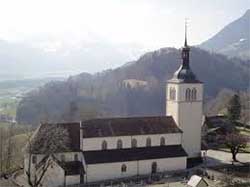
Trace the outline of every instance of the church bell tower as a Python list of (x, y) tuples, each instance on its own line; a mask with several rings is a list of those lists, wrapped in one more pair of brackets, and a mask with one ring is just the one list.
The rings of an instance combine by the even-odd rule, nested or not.
[(168, 80), (167, 84), (166, 95), (166, 115), (173, 117), (178, 126), (182, 129), (183, 133), (182, 140), (182, 145), (187, 153), (189, 158), (193, 158), (200, 157), (201, 149), (201, 132), (203, 109), (203, 83), (199, 81), (191, 69), (189, 59), (190, 48), (187, 43), (187, 29), (185, 23), (185, 40), (181, 55), (182, 57), (182, 63), (179, 68), (174, 74), (172, 79)]

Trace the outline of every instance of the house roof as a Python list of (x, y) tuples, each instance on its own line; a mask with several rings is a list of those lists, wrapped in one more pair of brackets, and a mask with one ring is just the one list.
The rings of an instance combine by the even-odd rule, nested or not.
[(155, 159), (165, 158), (178, 157), (185, 157), (188, 155), (187, 154), (181, 145), (172, 145), (168, 146), (144, 147), (136, 148), (120, 149), (105, 150), (93, 151), (84, 151), (83, 154), (87, 165), (88, 164), (111, 163), (115, 162), (130, 161), (142, 160)]
[(83, 173), (85, 172), (83, 166), (83, 164), (79, 161), (62, 162), (61, 162), (60, 161), (56, 162), (64, 169), (65, 173), (65, 175), (79, 175), (82, 171)]
[(227, 117), (223, 115), (217, 115), (213, 116), (206, 116), (206, 122), (209, 122), (213, 124), (211, 125), (224, 125), (231, 124)]
[[(35, 141), (37, 137), (45, 136), (43, 134), (43, 128), (44, 130), (47, 126), (52, 125), (66, 129), (68, 133), (69, 143), (70, 143), (68, 152), (69, 151), (79, 151), (80, 149), (80, 123), (74, 122), (70, 122), (72, 123), (56, 123), (52, 124), (46, 123), (40, 125), (37, 129), (32, 136), (32, 140)], [(35, 154), (43, 154), (42, 150), (38, 148), (37, 146), (33, 152)], [(39, 139), (42, 141), (47, 141), (46, 137), (42, 138)], [(39, 145), (43, 146), (43, 142), (38, 142), (40, 143), (36, 145), (38, 146)], [(64, 152), (67, 150), (59, 150), (59, 152)], [(27, 147), (26, 145), (26, 149), (27, 151)]]
[(232, 123), (226, 116), (222, 115), (216, 115), (214, 116), (206, 116), (205, 118), (205, 122), (209, 128), (222, 128), (228, 131), (230, 131), (234, 130), (234, 125)]
[(188, 182), (188, 186), (193, 187), (200, 187), (198, 186), (202, 180), (203, 181), (204, 181), (207, 186), (208, 186), (207, 182), (201, 177), (197, 175), (193, 175)]
[(75, 151), (76, 150), (80, 150), (80, 123), (78, 122), (74, 122), (76, 123), (63, 123), (57, 124), (67, 129), (69, 134), (69, 138), (71, 143), (71, 147), (70, 145), (71, 150)]
[(198, 84), (203, 83), (197, 79), (195, 75), (192, 71), (191, 68), (188, 67), (188, 68), (182, 65), (181, 65), (178, 70), (174, 73), (173, 78), (168, 81), (168, 82), (173, 83), (200, 83)]
[(155, 134), (178, 133), (182, 133), (181, 129), (177, 126), (172, 116), (156, 116), (152, 117), (139, 117), (117, 118), (112, 118), (94, 119), (82, 122), (82, 134), (83, 138), (101, 137), (118, 136), (127, 136), (138, 135)]

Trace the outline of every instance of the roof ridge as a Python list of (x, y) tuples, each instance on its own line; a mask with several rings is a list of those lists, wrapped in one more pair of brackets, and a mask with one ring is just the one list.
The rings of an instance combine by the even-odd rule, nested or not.
[(136, 116), (120, 117), (103, 117), (90, 119), (82, 121), (83, 123), (88, 121), (97, 120), (108, 120), (123, 119), (133, 119), (148, 118), (160, 118), (158, 117), (165, 118), (169, 118), (173, 116), (168, 115), (170, 116), (166, 116), (162, 115), (163, 116)]

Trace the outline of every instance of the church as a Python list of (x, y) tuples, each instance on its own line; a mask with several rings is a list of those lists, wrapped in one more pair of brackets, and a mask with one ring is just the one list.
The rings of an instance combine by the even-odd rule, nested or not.
[(187, 43), (187, 38), (185, 33), (185, 40), (181, 55), (182, 57), (182, 63), (171, 79), (166, 82), (166, 116), (160, 116), (138, 117), (93, 119), (85, 121), (70, 123), (46, 124), (41, 124), (38, 128), (33, 138), (47, 125), (57, 125), (63, 127), (68, 130), (71, 143), (71, 151), (65, 152), (58, 152), (52, 155), (47, 156), (40, 153), (29, 155), (25, 154), (24, 167), (24, 172), (28, 170), (29, 164), (33, 172), (38, 172), (43, 163), (46, 162), (51, 164), (42, 180), (43, 186), (61, 186), (73, 184), (83, 184), (137, 176), (150, 175), (161, 172), (181, 170), (186, 169), (188, 162), (195, 160), (199, 160), (201, 156), (201, 131), (203, 111), (203, 83), (199, 81), (191, 69), (189, 60), (190, 48)]

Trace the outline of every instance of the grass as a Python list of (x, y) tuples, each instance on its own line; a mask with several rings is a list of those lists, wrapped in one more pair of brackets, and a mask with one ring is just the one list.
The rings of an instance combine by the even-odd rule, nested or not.
[[(4, 134), (2, 134), (4, 139), (3, 138), (4, 144), (4, 149), (3, 154), (4, 156), (2, 161), (0, 164), (4, 165), (3, 166), (3, 172), (6, 173), (10, 173), (18, 169), (23, 167), (23, 156), (24, 154), (23, 149), (25, 146), (28, 139), (28, 135), (27, 134), (29, 129), (27, 127), (18, 125), (14, 125), (10, 130), (10, 124), (6, 123), (0, 123), (2, 128), (3, 129), (1, 129)], [(8, 145), (11, 145), (11, 157), (7, 156), (7, 152)], [(8, 168), (7, 163), (9, 157), (10, 161), (10, 165)], [(13, 136), (9, 137), (9, 133), (12, 132), (13, 134)], [(10, 142), (11, 144), (8, 143)]]
[[(244, 135), (249, 137), (250, 139), (250, 129), (248, 128), (240, 127), (236, 127), (236, 128), (242, 136), (243, 135)], [(240, 153), (250, 153), (250, 142), (249, 142), (246, 147), (247, 148), (245, 148), (242, 150), (240, 150)], [(227, 152), (231, 152), (229, 151), (231, 150), (223, 145), (220, 145), (222, 146), (218, 147), (218, 151), (219, 150)]]
[(2, 164), (3, 164), (4, 167), (3, 168), (5, 173), (10, 173), (18, 169), (23, 168), (23, 158), (24, 154), (23, 149), (25, 146), (27, 141), (27, 137), (26, 134), (18, 134), (20, 135), (16, 135), (11, 138), (12, 140), (12, 150), (13, 150), (10, 162), (10, 168), (8, 169), (5, 168), (5, 163), (6, 165), (7, 160), (4, 160)]
[(5, 122), (0, 122), (0, 128), (5, 128), (10, 127), (8, 126), (12, 124), (11, 123)]
[(250, 137), (250, 129), (242, 127), (236, 127), (236, 129), (241, 133), (239, 134), (245, 135)]
[(0, 113), (3, 114), (7, 115), (16, 116), (16, 110), (18, 103), (17, 99), (9, 97), (4, 97), (0, 98), (0, 109), (1, 109)]
[(23, 133), (23, 134), (16, 135), (12, 137), (13, 141), (15, 146), (13, 156), (14, 154), (13, 161), (13, 167), (16, 168), (17, 168), (23, 165), (23, 156), (24, 154), (23, 149), (25, 146), (27, 142), (27, 133)]

